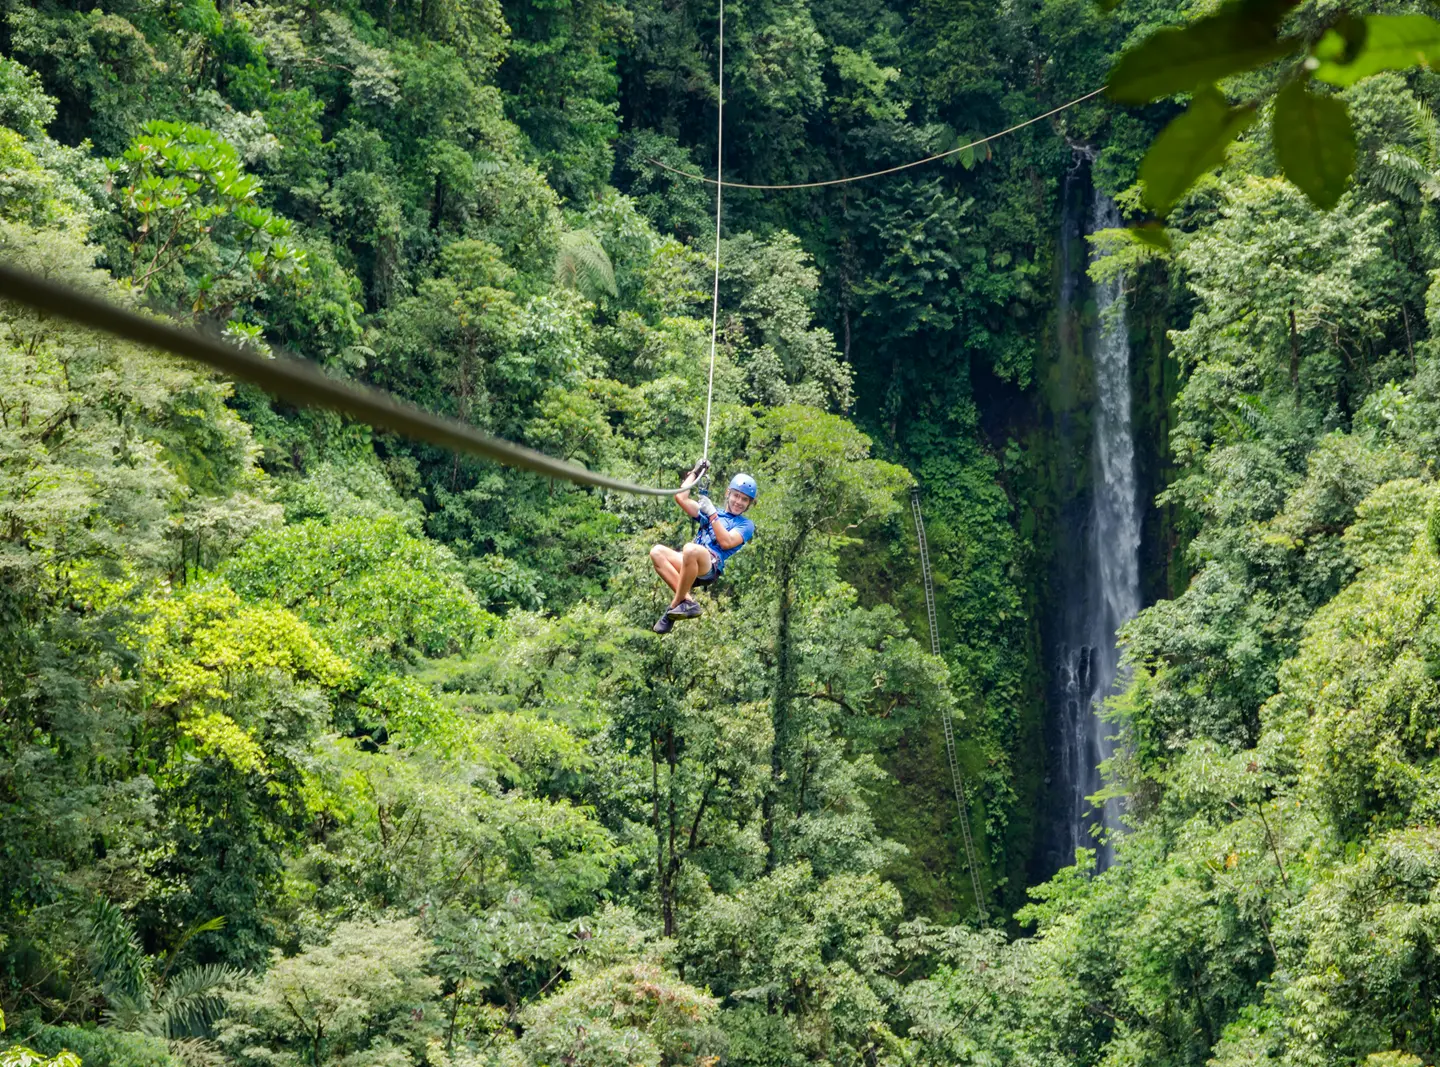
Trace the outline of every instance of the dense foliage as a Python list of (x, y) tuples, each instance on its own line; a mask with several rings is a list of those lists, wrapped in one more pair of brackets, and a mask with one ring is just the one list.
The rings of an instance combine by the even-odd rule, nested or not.
[[(700, 620), (650, 632), (664, 602), (646, 549), (690, 536), (673, 505), (554, 484), (270, 400), (165, 357), (0, 303), (0, 1000), (4, 1067), (255, 1067), (681, 1064), (1424, 1064), (1440, 1051), (1440, 782), (1437, 777), (1440, 394), (1440, 129), (1429, 108), (1440, 81), (1418, 70), (1354, 79), (1340, 94), (1355, 129), (1355, 178), (1324, 212), (1279, 174), (1268, 122), (1242, 132), (1226, 165), (1177, 199), (1165, 242), (1100, 233), (1095, 275), (1125, 274), (1136, 346), (1167, 371), (1138, 371), (1144, 468), (1166, 473), (1149, 533), (1171, 553), (1146, 586), (1174, 590), (1127, 627), (1128, 689), (1110, 708), (1125, 745), (1110, 772), (1133, 824), (1104, 873), (1089, 853), (1026, 892), (1044, 807), (1042, 616), (1064, 485), (1078, 466), (1055, 427), (1077, 404), (1056, 376), (1065, 197), (1088, 181), (1143, 222), (1139, 159), (1178, 101), (1127, 111), (1093, 99), (985, 148), (870, 184), (726, 200), (712, 460), (759, 477), (758, 539), (733, 560)], [(0, 5), (0, 256), (74, 286), (207, 328), (266, 355), (281, 349), (548, 453), (637, 480), (669, 482), (697, 457), (705, 409), (713, 222), (711, 193), (648, 162), (704, 172), (714, 157), (715, 26), (708, 6), (637, 0), (311, 0), (305, 4), (43, 0)], [(1048, 0), (1029, 5), (769, 0), (729, 7), (726, 170), (752, 183), (830, 179), (948, 148), (1096, 89), (1120, 49), (1207, 6)], [(954, 715), (993, 928), (976, 924), (940, 738), (940, 716)], [(923, 484), (945, 655), (930, 656), (905, 501)], [(1297, 73), (1283, 65), (1242, 72), (1232, 96), (1264, 110)], [(1341, 24), (1334, 6), (1298, 6), (1295, 34)]]

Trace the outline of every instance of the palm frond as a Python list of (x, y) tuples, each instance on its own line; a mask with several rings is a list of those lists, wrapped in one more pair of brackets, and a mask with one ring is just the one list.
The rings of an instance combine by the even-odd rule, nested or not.
[(599, 239), (588, 230), (575, 230), (563, 233), (555, 263), (555, 281), (560, 286), (573, 289), (592, 299), (600, 292), (614, 296), (618, 294), (613, 266)]
[(102, 1020), (107, 1027), (126, 1032), (140, 1032), (159, 1036), (155, 1015), (148, 997), (139, 998), (112, 991), (107, 991), (108, 1008), (102, 1012)]
[(149, 960), (142, 950), (132, 925), (122, 912), (104, 897), (98, 897), (91, 909), (89, 928), (95, 974), (110, 1000), (120, 997), (135, 1001), (148, 1001)]
[(224, 916), (220, 915), (195, 925), (186, 931), (182, 935), (166, 956), (165, 965), (160, 976), (160, 983), (164, 983), (178, 958), (181, 951), (192, 939), (200, 934), (221, 929), (225, 926), (226, 920)]
[(1252, 394), (1238, 394), (1235, 398), (1235, 418), (1252, 434), (1259, 434), (1270, 420), (1271, 412), (1269, 405), (1260, 396)]
[(245, 972), (225, 965), (213, 964), (202, 966), (193, 966), (177, 973), (166, 986), (155, 1005), (164, 1037), (178, 1039), (201, 1034), (225, 1011), (224, 993), (238, 985), (246, 977)]

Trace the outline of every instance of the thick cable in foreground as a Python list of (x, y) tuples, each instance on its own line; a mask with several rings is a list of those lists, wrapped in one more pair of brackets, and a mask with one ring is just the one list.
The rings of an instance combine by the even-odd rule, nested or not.
[[(702, 459), (708, 459), (718, 325), (718, 306), (720, 275), (721, 235), (721, 218), (723, 182), (716, 182), (714, 273), (712, 299), (712, 318), (709, 355), (709, 370)], [(723, 176), (724, 33), (724, 0), (719, 0), (718, 31), (717, 124), (716, 178)]]
[(247, 353), (224, 342), (116, 306), (0, 262), (0, 299), (12, 300), (144, 346), (166, 351), (253, 385), (278, 398), (298, 406), (329, 408), (376, 427), (444, 448), (475, 455), (512, 467), (576, 483), (638, 495), (672, 496), (681, 489), (647, 487), (597, 473), (494, 436), (452, 418), (438, 416), (401, 401), (382, 391), (329, 378), (314, 364), (294, 359), (269, 359)]
[(767, 191), (777, 191), (837, 186), (872, 179), (930, 163), (988, 143), (1041, 121), (1104, 92), (1104, 86), (1041, 114), (993, 134), (937, 154), (884, 169), (848, 177), (811, 182), (784, 184), (755, 184), (725, 181), (719, 176), (712, 178), (674, 167), (652, 157), (646, 157), (648, 162), (661, 169), (692, 180), (728, 188)]

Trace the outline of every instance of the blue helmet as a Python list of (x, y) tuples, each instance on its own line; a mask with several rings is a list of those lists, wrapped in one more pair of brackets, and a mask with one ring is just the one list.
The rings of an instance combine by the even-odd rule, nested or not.
[(742, 493), (754, 500), (758, 497), (758, 486), (753, 476), (745, 473), (738, 473), (732, 477), (728, 488)]

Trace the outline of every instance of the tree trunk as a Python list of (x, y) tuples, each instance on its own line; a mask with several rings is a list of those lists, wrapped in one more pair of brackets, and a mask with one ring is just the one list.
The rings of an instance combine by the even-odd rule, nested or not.
[(1296, 318), (1292, 301), (1289, 313), (1289, 319), (1290, 365), (1289, 369), (1291, 382), (1294, 393), (1294, 403), (1297, 411), (1301, 405), (1301, 398), (1299, 380), (1300, 354)]
[(675, 929), (674, 900), (674, 882), (679, 863), (676, 851), (676, 825), (675, 792), (676, 750), (673, 723), (666, 728), (666, 756), (668, 768), (667, 829), (669, 860), (662, 872), (662, 909), (663, 935), (667, 937), (673, 936)]
[(779, 586), (775, 648), (776, 675), (772, 711), (773, 737), (771, 755), (771, 778), (762, 803), (763, 837), (767, 846), (767, 871), (773, 870), (779, 861), (779, 844), (774, 826), (777, 798), (784, 771), (785, 750), (788, 742), (789, 722), (793, 688), (793, 667), (791, 649), (791, 631), (793, 608), (793, 562), (800, 554), (799, 543), (781, 562), (778, 570)]
[(665, 839), (661, 831), (660, 818), (660, 801), (658, 787), (658, 738), (652, 729), (650, 743), (652, 762), (652, 825), (656, 841), (656, 887), (658, 900), (663, 915), (669, 909), (666, 897), (666, 870), (664, 845)]

